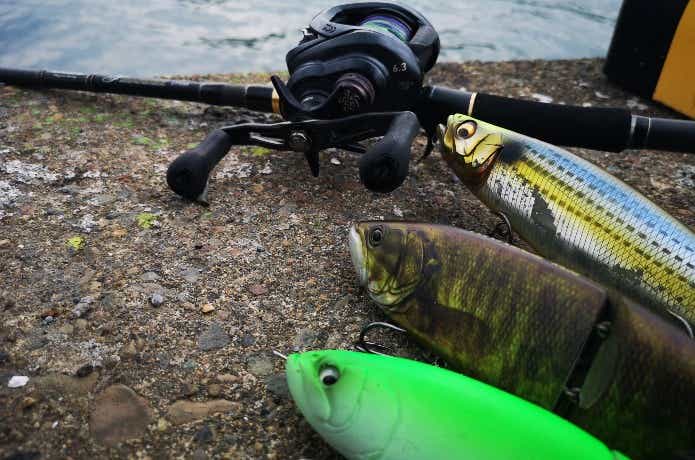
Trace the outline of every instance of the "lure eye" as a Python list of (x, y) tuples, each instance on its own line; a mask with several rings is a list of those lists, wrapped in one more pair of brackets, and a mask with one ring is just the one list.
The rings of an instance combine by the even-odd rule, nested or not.
[(322, 383), (327, 386), (330, 386), (334, 384), (338, 381), (340, 377), (340, 373), (335, 367), (331, 366), (327, 366), (322, 368), (319, 374), (319, 377)]
[(472, 137), (475, 133), (477, 129), (477, 122), (470, 120), (461, 124), (457, 129), (456, 133), (458, 137), (465, 139)]
[(376, 246), (380, 245), (383, 240), (383, 230), (379, 227), (375, 227), (377, 228), (372, 229), (369, 235), (369, 241), (372, 246)]

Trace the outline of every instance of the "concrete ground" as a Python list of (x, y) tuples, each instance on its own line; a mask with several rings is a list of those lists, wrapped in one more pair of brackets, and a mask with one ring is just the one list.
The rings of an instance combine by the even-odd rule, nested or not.
[[(180, 199), (166, 187), (166, 165), (215, 127), (245, 121), (269, 121), (272, 116), (186, 103), (58, 91), (32, 91), (0, 86), (0, 458), (216, 458), (321, 459), (337, 457), (295, 410), (284, 383), (283, 362), (270, 353), (274, 349), (284, 353), (321, 348), (350, 348), (364, 324), (384, 317), (358, 288), (347, 248), (347, 224), (360, 219), (393, 218), (449, 224), (486, 233), (498, 220), (455, 179), (437, 153), (414, 167), (402, 188), (387, 196), (372, 194), (359, 184), (355, 155), (333, 149), (322, 153), (322, 176), (313, 179), (301, 154), (246, 147), (235, 148), (214, 173), (207, 208)], [(597, 106), (626, 107), (639, 114), (673, 117), (677, 115), (607, 83), (598, 60), (449, 64), (438, 65), (428, 76), (428, 83), (523, 98)], [(690, 227), (695, 226), (695, 155), (650, 151), (605, 152), (573, 150), (632, 185)], [(265, 75), (235, 76), (201, 76), (222, 81), (267, 82)], [(12, 376), (29, 376), (26, 385), (8, 388)], [(413, 156), (421, 155), (425, 140), (419, 138)], [(418, 357), (418, 351), (401, 340), (409, 355)]]

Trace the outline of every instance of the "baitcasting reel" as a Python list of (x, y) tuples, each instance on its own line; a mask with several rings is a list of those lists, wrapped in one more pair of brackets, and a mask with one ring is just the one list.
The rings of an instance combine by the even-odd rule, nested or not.
[(280, 98), (282, 114), (291, 121), (297, 117), (333, 118), (367, 112), (407, 110), (413, 99), (419, 96), (425, 75), (436, 62), (440, 48), (438, 35), (434, 28), (421, 14), (410, 8), (387, 3), (369, 2), (335, 6), (320, 13), (311, 22), (298, 46), (288, 52), (286, 61), (290, 76), (287, 85), (275, 84)]
[[(241, 126), (244, 135), (240, 136), (237, 127), (226, 127), (211, 133), (201, 145), (178, 158), (170, 165), (167, 175), (169, 186), (182, 196), (202, 202), (206, 201), (207, 181), (211, 171), (233, 145), (247, 145), (251, 143), (281, 150), (292, 150), (304, 153), (314, 177), (319, 175), (318, 151), (328, 147), (337, 147), (364, 154), (359, 161), (360, 178), (364, 185), (372, 191), (387, 193), (401, 185), (407, 175), (411, 142), (421, 128), (417, 116), (407, 111), (421, 92), (425, 73), (431, 69), (439, 55), (439, 37), (432, 25), (419, 13), (409, 8), (387, 3), (370, 2), (335, 6), (314, 17), (298, 46), (288, 52), (286, 59), (291, 79), (285, 84), (276, 75), (270, 79), (278, 95), (280, 113), (290, 122), (265, 127), (258, 125)], [(381, 140), (366, 150), (357, 141), (383, 135)]]

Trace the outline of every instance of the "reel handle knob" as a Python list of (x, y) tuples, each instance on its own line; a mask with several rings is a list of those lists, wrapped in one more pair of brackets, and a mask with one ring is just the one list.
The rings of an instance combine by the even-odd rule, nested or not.
[(174, 192), (183, 197), (191, 200), (206, 203), (206, 195), (209, 176), (213, 169), (228, 152), (234, 143), (233, 138), (223, 130), (217, 129), (209, 134), (199, 145), (192, 149), (187, 151), (174, 160), (169, 166), (167, 172), (167, 183)]
[(366, 153), (359, 159), (359, 173), (361, 182), (370, 190), (381, 193), (388, 193), (399, 187), (403, 182), (408, 174), (411, 145), (420, 130), (420, 126), (417, 116), (411, 112), (402, 112), (395, 116), (387, 132), (381, 140), (368, 149)]

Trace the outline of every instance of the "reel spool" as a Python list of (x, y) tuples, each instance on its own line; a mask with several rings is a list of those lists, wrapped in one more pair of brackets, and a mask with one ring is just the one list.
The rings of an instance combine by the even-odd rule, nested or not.
[(318, 14), (304, 32), (304, 36), (298, 46), (288, 52), (286, 60), (290, 76), (286, 86), (278, 81), (273, 81), (281, 99), (284, 117), (290, 119), (310, 117), (317, 118), (333, 118), (373, 111), (394, 111), (408, 108), (422, 87), (424, 75), (436, 62), (440, 48), (438, 34), (430, 23), (417, 11), (403, 6), (378, 2), (337, 5)]
[(374, 14), (369, 16), (359, 24), (359, 26), (386, 34), (391, 34), (403, 42), (406, 43), (412, 38), (413, 34), (412, 28), (398, 18), (387, 14)]

